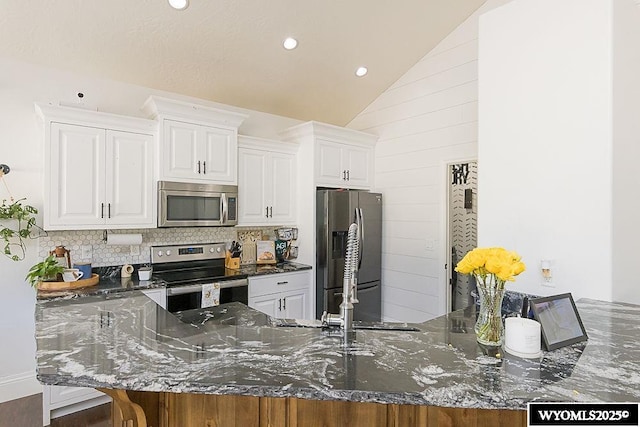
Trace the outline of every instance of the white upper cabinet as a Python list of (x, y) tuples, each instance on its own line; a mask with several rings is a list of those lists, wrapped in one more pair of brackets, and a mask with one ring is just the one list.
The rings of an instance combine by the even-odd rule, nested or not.
[(295, 209), (295, 197), (296, 191), (295, 182), (296, 152), (297, 146), (293, 144), (250, 137), (239, 136), (239, 172), (238, 176), (239, 208), (239, 225), (259, 225), (268, 224), (281, 225), (294, 224), (296, 220)]
[(345, 128), (311, 121), (288, 129), (282, 135), (285, 140), (298, 142), (304, 147), (303, 152), (311, 154), (309, 158), (305, 157), (314, 173), (313, 179), (315, 186), (356, 189), (373, 189), (374, 148), (377, 140), (376, 136)]
[(38, 104), (36, 108), (44, 123), (45, 145), (45, 187), (43, 217), (45, 230), (99, 229), (107, 227), (128, 228), (152, 228), (156, 226), (153, 158), (154, 154), (154, 125), (152, 121), (70, 108)]
[(322, 186), (326, 186), (350, 188), (372, 188), (371, 182), (373, 158), (373, 149), (368, 147), (364, 147), (353, 145), (343, 142), (334, 142), (318, 138), (316, 147), (317, 151), (316, 174), (316, 183)]
[(160, 124), (160, 149), (158, 153), (159, 179), (171, 181), (205, 183), (237, 184), (237, 129), (247, 116), (239, 113), (157, 97), (150, 97), (142, 108), (148, 116), (158, 120)]

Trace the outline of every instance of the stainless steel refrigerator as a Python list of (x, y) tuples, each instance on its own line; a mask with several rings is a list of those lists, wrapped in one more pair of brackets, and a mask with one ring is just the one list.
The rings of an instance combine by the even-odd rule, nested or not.
[(344, 266), (348, 229), (351, 223), (359, 223), (361, 239), (360, 250), (360, 262), (357, 275), (357, 298), (360, 302), (354, 305), (354, 320), (381, 321), (381, 246), (382, 224), (382, 194), (361, 191), (318, 189), (316, 197), (316, 236), (317, 241), (316, 260), (316, 318), (320, 319), (323, 312), (340, 313), (339, 306), (342, 301)]

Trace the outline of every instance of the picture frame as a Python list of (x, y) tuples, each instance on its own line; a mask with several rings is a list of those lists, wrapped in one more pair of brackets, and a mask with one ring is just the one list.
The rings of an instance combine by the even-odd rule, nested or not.
[(589, 339), (574, 301), (571, 293), (566, 293), (546, 297), (533, 298), (529, 301), (534, 317), (541, 325), (542, 337), (545, 348), (549, 351)]
[(256, 241), (256, 264), (275, 264), (277, 261), (275, 251), (275, 242), (271, 240), (263, 240), (259, 241)]

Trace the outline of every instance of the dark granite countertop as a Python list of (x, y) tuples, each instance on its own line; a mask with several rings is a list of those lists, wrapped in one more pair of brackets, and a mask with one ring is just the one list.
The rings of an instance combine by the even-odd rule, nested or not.
[(282, 263), (259, 265), (254, 264), (241, 266), (239, 270), (242, 274), (246, 274), (250, 277), (271, 274), (276, 274), (296, 272), (297, 271), (309, 270), (313, 267), (309, 265), (293, 262), (280, 262)]
[[(37, 296), (38, 299), (49, 299), (58, 298), (69, 299), (100, 294), (104, 294), (127, 291), (148, 289), (165, 287), (165, 282), (152, 275), (151, 281), (139, 281), (135, 273), (130, 278), (120, 278), (120, 272), (121, 266), (116, 266), (112, 267), (99, 267), (93, 271), (101, 276), (98, 284), (93, 286), (77, 289), (54, 291), (38, 291)], [(309, 270), (313, 268), (309, 265), (292, 262), (284, 262), (280, 263), (267, 265), (247, 265), (243, 266), (239, 269), (234, 269), (233, 273), (239, 277), (247, 277), (271, 274), (289, 273), (298, 271)], [(138, 266), (135, 267), (137, 272)]]
[(475, 313), (473, 307), (414, 326), (420, 331), (357, 330), (348, 340), (339, 331), (308, 327), (277, 327), (278, 321), (238, 303), (171, 315), (140, 292), (88, 296), (71, 300), (39, 300), (36, 306), (37, 377), (44, 384), (139, 390), (304, 398), (309, 399), (428, 405), (465, 408), (524, 409), (529, 401), (635, 402), (640, 400), (640, 306), (580, 299), (577, 304), (590, 340), (544, 354), (539, 359), (527, 360), (508, 355), (499, 357), (484, 350), (476, 343), (473, 327)]
[(148, 281), (139, 281), (137, 276), (126, 278), (104, 276), (100, 276), (99, 283), (93, 286), (83, 288), (66, 290), (52, 291), (37, 291), (37, 300), (54, 299), (71, 299), (81, 297), (130, 291), (165, 287), (165, 282), (154, 278)]

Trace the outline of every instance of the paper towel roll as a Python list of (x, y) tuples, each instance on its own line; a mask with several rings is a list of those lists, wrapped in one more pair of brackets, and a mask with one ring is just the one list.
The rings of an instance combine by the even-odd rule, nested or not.
[(135, 234), (115, 234), (109, 233), (107, 236), (107, 245), (140, 245), (142, 242), (142, 234), (139, 233)]

